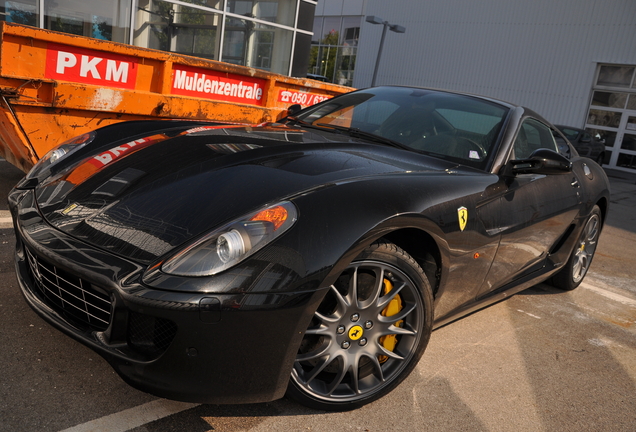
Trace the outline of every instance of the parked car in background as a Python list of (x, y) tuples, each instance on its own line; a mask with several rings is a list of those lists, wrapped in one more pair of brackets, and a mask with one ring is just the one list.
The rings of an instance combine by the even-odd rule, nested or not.
[(306, 76), (307, 78), (323, 82), (331, 82), (330, 79), (325, 76), (321, 75), (308, 73)]
[(580, 156), (587, 157), (595, 161), (602, 166), (605, 155), (605, 145), (603, 141), (582, 129), (561, 125), (555, 125), (566, 137), (575, 148)]

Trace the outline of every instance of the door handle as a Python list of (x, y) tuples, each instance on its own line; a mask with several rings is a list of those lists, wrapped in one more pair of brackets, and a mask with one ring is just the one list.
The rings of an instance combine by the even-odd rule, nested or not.
[(577, 178), (573, 178), (571, 182), (571, 186), (574, 187), (579, 187), (579, 183)]

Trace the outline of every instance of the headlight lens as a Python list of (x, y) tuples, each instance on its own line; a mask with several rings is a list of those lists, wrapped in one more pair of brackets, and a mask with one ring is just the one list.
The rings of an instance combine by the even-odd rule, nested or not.
[(295, 222), (297, 218), (297, 210), (291, 202), (286, 201), (268, 207), (240, 218), (205, 236), (167, 260), (162, 266), (162, 272), (182, 276), (208, 276), (217, 274), (237, 264), (256, 252), (288, 230)]
[(38, 161), (27, 175), (27, 179), (36, 177), (41, 173), (72, 153), (93, 141), (96, 135), (96, 132), (89, 132), (73, 138), (64, 142), (51, 150)]

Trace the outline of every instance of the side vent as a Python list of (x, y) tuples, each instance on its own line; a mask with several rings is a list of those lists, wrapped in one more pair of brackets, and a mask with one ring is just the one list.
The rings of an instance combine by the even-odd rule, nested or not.
[(560, 250), (571, 235), (575, 228), (575, 224), (571, 224), (566, 231), (555, 243), (548, 254), (552, 255), (556, 253)]

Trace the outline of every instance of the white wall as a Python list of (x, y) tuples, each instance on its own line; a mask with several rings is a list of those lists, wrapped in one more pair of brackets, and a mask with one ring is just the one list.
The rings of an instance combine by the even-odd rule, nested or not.
[[(376, 84), (413, 85), (469, 92), (499, 98), (534, 109), (554, 123), (583, 126), (597, 63), (636, 64), (636, 0), (535, 0), (528, 2), (509, 0), (367, 0), (366, 12), (407, 28), (405, 35), (387, 32)], [(354, 86), (360, 88), (370, 85), (383, 26), (363, 22), (362, 26), (354, 82)]]

